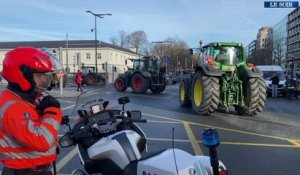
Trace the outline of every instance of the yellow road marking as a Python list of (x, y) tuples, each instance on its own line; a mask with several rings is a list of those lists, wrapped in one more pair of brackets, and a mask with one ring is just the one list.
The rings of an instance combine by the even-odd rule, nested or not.
[(147, 120), (148, 123), (161, 123), (174, 124), (182, 124), (182, 122), (174, 121), (163, 121), (155, 120), (157, 121), (153, 120)]
[[(167, 141), (171, 142), (172, 140), (173, 139), (159, 138), (151, 138), (147, 137), (146, 140), (153, 141)], [(174, 139), (174, 142), (184, 142), (189, 143), (190, 141), (191, 140), (178, 139)]]
[(196, 155), (203, 155), (203, 153), (200, 146), (197, 141), (197, 140), (194, 135), (190, 126), (189, 123), (185, 122), (183, 122), (184, 127), (187, 133), (189, 139), (192, 145), (194, 151)]
[(219, 142), (222, 144), (232, 145), (247, 146), (253, 146), (268, 147), (278, 147), (293, 148), (300, 148), (300, 145), (296, 145), (282, 144), (274, 144), (254, 143), (238, 142)]
[(300, 141), (296, 140), (289, 139), (288, 141), (293, 144), (297, 147), (300, 147)]
[(56, 166), (57, 168), (57, 172), (58, 172), (73, 158), (76, 154), (77, 156), (77, 149), (76, 147), (65, 156), (64, 157), (64, 158), (59, 161)]
[[(232, 145), (245, 146), (249, 146), (266, 147), (278, 147), (295, 148), (300, 148), (300, 145), (279, 144), (271, 144), (257, 143), (241, 142), (227, 142), (223, 141), (225, 142), (220, 142), (220, 144), (225, 145)], [(159, 138), (151, 138), (147, 137), (147, 140), (152, 141), (164, 141), (171, 142), (172, 140), (173, 139)], [(180, 139), (174, 139), (174, 142), (179, 142), (190, 143), (190, 140)], [(197, 140), (196, 142), (200, 144), (202, 144), (202, 141)]]
[(189, 124), (201, 126), (209, 128), (212, 128), (226, 131), (238, 133), (249, 135), (251, 135), (263, 137), (275, 139), (282, 140), (290, 142), (293, 141), (293, 144), (300, 144), (300, 140), (295, 139), (291, 139), (277, 136), (273, 136), (269, 135), (255, 133), (251, 132), (243, 131), (239, 130), (231, 129), (220, 127), (209, 125), (198, 123), (186, 121), (182, 120), (174, 119), (166, 117), (160, 116), (150, 114), (142, 113), (145, 115), (157, 118), (169, 120), (174, 121), (181, 122), (185, 122)]

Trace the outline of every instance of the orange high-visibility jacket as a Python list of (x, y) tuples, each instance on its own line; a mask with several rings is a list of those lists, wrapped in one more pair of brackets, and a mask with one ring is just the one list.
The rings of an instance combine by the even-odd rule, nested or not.
[(60, 108), (50, 107), (46, 108), (44, 114), (40, 116), (35, 106), (32, 104), (24, 100), (19, 96), (8, 90), (4, 90), (0, 95), (0, 160), (5, 167), (15, 169), (23, 169), (32, 168), (41, 165), (51, 164), (56, 158), (56, 152), (58, 133), (62, 117), (62, 112)]

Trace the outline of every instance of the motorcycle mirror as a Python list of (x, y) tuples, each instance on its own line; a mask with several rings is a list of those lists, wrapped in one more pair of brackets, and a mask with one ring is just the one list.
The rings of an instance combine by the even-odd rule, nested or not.
[(210, 128), (205, 130), (204, 131), (202, 134), (202, 141), (204, 146), (209, 148), (213, 148), (218, 146), (220, 142), (218, 132), (214, 129)]
[(75, 143), (71, 137), (70, 139), (70, 134), (69, 136), (68, 134), (64, 136), (59, 139), (59, 145), (63, 148), (69, 147), (75, 145)]
[(140, 120), (142, 117), (141, 111), (130, 111), (132, 119), (136, 120)]
[(129, 97), (125, 96), (124, 97), (120, 97), (118, 100), (119, 104), (126, 104), (130, 102)]
[(69, 117), (70, 116), (66, 115), (62, 117), (61, 125), (66, 124), (70, 123), (69, 122)]

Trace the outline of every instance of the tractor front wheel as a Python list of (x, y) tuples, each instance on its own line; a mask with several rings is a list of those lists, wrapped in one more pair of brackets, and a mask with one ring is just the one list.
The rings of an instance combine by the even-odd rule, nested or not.
[(266, 97), (266, 88), (264, 80), (261, 78), (250, 78), (245, 82), (243, 84), (243, 90), (244, 98), (244, 102), (247, 107), (235, 106), (235, 108), (236, 112), (240, 115), (256, 115), (263, 111), (265, 105)]
[(191, 94), (192, 100), (191, 98), (193, 108), (196, 113), (208, 115), (215, 112), (219, 105), (220, 101), (220, 90), (219, 79), (215, 77), (212, 77), (204, 75), (203, 74), (202, 72), (196, 72), (193, 78), (192, 83)]
[(138, 73), (134, 75), (133, 76), (131, 82), (131, 87), (134, 93), (139, 93), (141, 94), (146, 93), (147, 89), (148, 91), (149, 85), (149, 80), (140, 74)]
[(114, 86), (116, 90), (120, 92), (124, 92), (127, 88), (126, 83), (124, 78), (118, 77), (115, 81)]
[(179, 102), (181, 106), (186, 107), (190, 107), (191, 105), (191, 100), (189, 99), (188, 92), (188, 86), (187, 82), (182, 81), (180, 82), (179, 91)]

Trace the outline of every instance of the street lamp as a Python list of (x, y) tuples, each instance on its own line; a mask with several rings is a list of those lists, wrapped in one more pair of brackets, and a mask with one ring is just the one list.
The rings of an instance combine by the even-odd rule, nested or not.
[(109, 13), (105, 14), (96, 14), (90, 11), (85, 11), (88, 13), (92, 14), (95, 18), (95, 27), (92, 29), (90, 30), (93, 32), (95, 32), (95, 64), (96, 78), (97, 78), (98, 69), (97, 66), (98, 66), (97, 61), (97, 44), (98, 46), (97, 37), (97, 20), (96, 22), (97, 17), (99, 18), (103, 18), (103, 16), (109, 16), (113, 15)]

